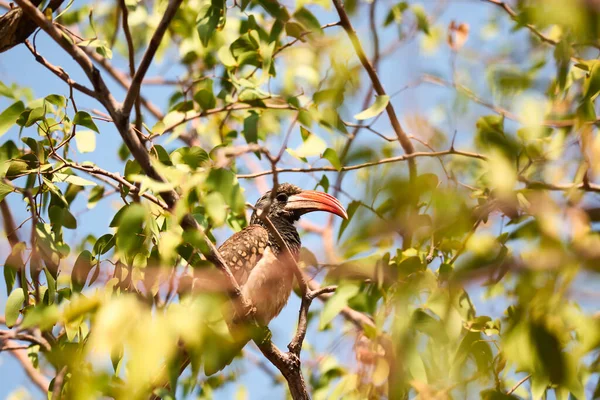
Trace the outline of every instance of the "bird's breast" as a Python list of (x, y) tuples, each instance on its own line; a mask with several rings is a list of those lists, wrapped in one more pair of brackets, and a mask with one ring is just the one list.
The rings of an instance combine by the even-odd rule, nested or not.
[(267, 247), (262, 257), (251, 271), (246, 282), (242, 287), (242, 291), (245, 297), (251, 300), (256, 310), (256, 315), (257, 319), (262, 325), (266, 325), (279, 314), (287, 302), (291, 293), (293, 281), (293, 275), (291, 267), (286, 265)]

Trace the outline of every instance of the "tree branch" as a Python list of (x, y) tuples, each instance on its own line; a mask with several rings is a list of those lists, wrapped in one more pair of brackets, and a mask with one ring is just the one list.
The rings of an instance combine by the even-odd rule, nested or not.
[(169, 4), (166, 9), (162, 18), (151, 39), (148, 47), (137, 69), (123, 103), (121, 110), (123, 117), (128, 119), (132, 106), (139, 95), (142, 82), (147, 71), (151, 64), (155, 54), (170, 23), (183, 0), (170, 0)]
[(66, 71), (60, 67), (54, 65), (49, 62), (42, 56), (37, 52), (28, 40), (24, 41), (26, 47), (32, 54), (37, 62), (41, 64), (62, 80), (70, 86), (83, 93), (97, 100), (97, 94), (91, 89), (72, 80)]
[[(375, 91), (379, 96), (387, 95), (376, 72), (366, 55), (363, 49), (359, 39), (340, 0), (332, 0), (338, 14), (340, 18), (340, 22), (350, 39), (354, 49), (361, 63), (369, 76)], [(389, 119), (401, 145), (407, 155), (415, 152), (414, 148), (408, 136), (402, 127), (398, 119), (394, 108), (389, 101), (386, 108)], [(411, 158), (409, 161), (409, 175), (412, 182), (415, 179), (417, 174), (415, 161)]]
[(19, 347), (15, 341), (7, 339), (2, 341), (6, 349), (21, 365), (28, 376), (35, 386), (45, 394), (47, 394), (50, 383), (49, 379), (34, 367), (28, 356), (27, 351)]
[(447, 155), (456, 155), (484, 160), (484, 161), (488, 159), (480, 154), (452, 149), (435, 152), (415, 152), (395, 157), (385, 158), (378, 161), (368, 162), (351, 166), (345, 166), (340, 169), (328, 166), (307, 168), (279, 168), (275, 170), (267, 170), (250, 174), (238, 174), (237, 177), (243, 179), (250, 179), (275, 173), (296, 173), (319, 172), (332, 171), (330, 172), (341, 171), (347, 171), (356, 170), (379, 165), (409, 160), (420, 157), (437, 157)]

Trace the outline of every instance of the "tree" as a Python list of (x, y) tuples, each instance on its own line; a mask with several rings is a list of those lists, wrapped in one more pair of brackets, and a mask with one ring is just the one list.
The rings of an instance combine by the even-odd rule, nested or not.
[[(91, 4), (18, 0), (0, 20), (0, 50), (11, 67), (32, 68), (36, 61), (43, 81), (14, 76), (1, 85), (0, 201), (4, 231), (5, 329), (0, 330), (1, 351), (13, 354), (36, 387), (54, 398), (172, 398), (230, 396), (238, 385), (248, 385), (250, 394), (263, 393), (246, 375), (264, 375), (293, 398), (543, 398), (600, 397), (599, 370), (600, 325), (594, 304), (600, 245), (597, 177), (600, 153), (595, 101), (600, 90), (598, 26), (600, 8), (594, 0), (539, 0), (454, 2), (301, 1), (291, 4), (268, 1), (101, 1)], [(231, 303), (246, 322), (254, 324), (253, 310), (214, 245), (246, 225), (247, 201), (285, 180), (321, 189), (344, 199), (350, 218), (338, 225), (334, 219), (301, 223), (305, 245), (299, 261), (288, 263), (297, 275), (296, 297), (284, 311), (288, 322), (299, 317), (288, 335), (262, 328), (231, 368), (207, 378), (202, 370), (218, 356), (229, 333), (218, 324), (223, 304)], [(341, 346), (324, 345), (343, 335)], [(290, 342), (287, 351), (273, 344)]]

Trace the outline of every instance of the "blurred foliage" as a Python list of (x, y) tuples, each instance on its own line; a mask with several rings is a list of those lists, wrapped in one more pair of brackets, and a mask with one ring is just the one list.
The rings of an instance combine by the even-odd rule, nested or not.
[[(139, 136), (148, 144), (154, 167), (168, 182), (158, 182), (145, 175), (125, 146), (120, 148), (121, 171), (107, 171), (89, 160), (107, 138), (105, 116), (78, 106), (69, 90), (35, 99), (40, 89), (0, 83), (0, 135), (18, 131), (18, 140), (3, 140), (0, 149), (0, 201), (15, 199), (13, 212), (32, 214), (26, 224), (6, 233), (12, 247), (4, 246), (5, 326), (21, 333), (34, 332), (47, 347), (33, 342), (27, 351), (35, 367), (55, 378), (48, 388), (51, 396), (56, 381), (62, 381), (60, 399), (145, 398), (152, 392), (165, 398), (214, 398), (222, 387), (238, 384), (245, 368), (252, 369), (257, 361), (248, 355), (219, 375), (207, 377), (201, 372), (217, 360), (229, 334), (220, 316), (224, 295), (210, 282), (218, 273), (206, 259), (202, 233), (214, 241), (222, 231), (238, 231), (246, 226), (246, 194), (265, 182), (255, 172), (272, 167), (259, 152), (248, 151), (247, 144), (264, 145), (274, 156), (282, 144), (282, 165), (303, 168), (302, 186), (316, 186), (343, 199), (351, 219), (306, 231), (306, 238), (316, 234), (324, 248), (303, 249), (301, 263), (306, 272), (338, 289), (323, 305), (311, 308), (309, 333), (302, 358), (306, 380), (314, 399), (404, 398), (563, 399), (600, 398), (600, 320), (594, 309), (581, 303), (578, 290), (596, 295), (600, 258), (599, 209), (600, 138), (596, 113), (600, 82), (600, 2), (592, 0), (549, 0), (485, 1), (492, 17), (476, 32), (464, 21), (441, 23), (445, 2), (344, 2), (348, 14), (361, 28), (363, 46), (381, 51), (372, 62), (399, 63), (393, 52), (403, 43), (418, 41), (421, 53), (447, 52), (449, 73), (418, 80), (448, 87), (451, 97), (427, 98), (429, 114), (402, 116), (418, 152), (443, 151), (447, 154), (417, 157), (419, 175), (410, 182), (404, 160), (389, 160), (402, 154), (384, 109), (391, 103), (401, 115), (396, 87), (386, 88), (388, 95), (371, 96), (359, 106), (371, 84), (341, 30), (325, 23), (337, 20), (326, 0), (299, 0), (288, 4), (264, 0), (218, 1), (188, 0), (180, 7), (156, 54), (169, 71), (146, 82), (167, 86), (164, 115), (145, 111)], [(78, 45), (106, 60), (127, 63), (128, 51), (117, 1), (66, 4), (56, 21), (78, 35)], [(136, 59), (140, 59), (167, 6), (167, 1), (125, 1)], [(84, 229), (86, 214), (111, 197), (117, 208), (102, 217), (111, 223), (102, 234), (66, 235)], [(310, 345), (341, 334), (346, 346), (326, 352)], [(181, 199), (170, 212), (161, 207), (160, 192), (176, 189)], [(183, 231), (180, 222), (186, 213), (193, 216), (205, 232)], [(374, 323), (358, 325), (346, 315), (349, 307)], [(179, 371), (182, 346), (192, 362), (186, 373)], [(378, 9), (367, 28), (360, 23), (377, 3)], [(370, 163), (347, 173), (343, 168), (363, 163)], [(277, 376), (272, 384), (285, 385)]]

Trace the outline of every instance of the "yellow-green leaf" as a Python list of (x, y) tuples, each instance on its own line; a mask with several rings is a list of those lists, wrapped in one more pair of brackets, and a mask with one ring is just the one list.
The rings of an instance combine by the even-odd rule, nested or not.
[(76, 144), (77, 148), (80, 153), (86, 153), (93, 152), (96, 147), (96, 140), (95, 133), (89, 130), (78, 130), (75, 136)]
[(10, 328), (16, 324), (18, 318), (25, 299), (25, 295), (22, 288), (17, 288), (10, 294), (6, 302), (5, 311), (5, 318), (6, 326)]
[(358, 120), (363, 120), (375, 117), (384, 111), (389, 102), (389, 96), (385, 95), (380, 96), (376, 96), (375, 102), (368, 108), (359, 113), (353, 117)]

